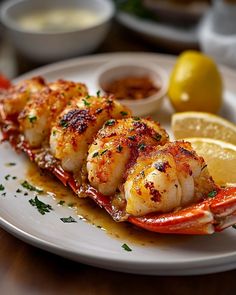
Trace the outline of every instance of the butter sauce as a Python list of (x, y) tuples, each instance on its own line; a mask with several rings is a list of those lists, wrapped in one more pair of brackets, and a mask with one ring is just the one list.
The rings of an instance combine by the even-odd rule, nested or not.
[(65, 187), (55, 178), (48, 173), (40, 170), (38, 168), (35, 164), (29, 163), (26, 177), (29, 182), (34, 185), (41, 188), (55, 199), (59, 207), (62, 206), (58, 203), (63, 203), (63, 206), (68, 206), (73, 208), (76, 212), (79, 218), (83, 220), (78, 222), (88, 222), (104, 231), (109, 235), (113, 237), (121, 240), (121, 242), (127, 242), (143, 246), (154, 245), (160, 247), (176, 244), (183, 243), (190, 237), (184, 236), (165, 235), (146, 231), (135, 227), (127, 222), (122, 222), (118, 223), (113, 220), (105, 210), (101, 208), (93, 201), (87, 198), (79, 198), (73, 193), (71, 189)]
[(59, 32), (69, 30), (81, 29), (90, 27), (94, 25), (100, 21), (101, 17), (91, 10), (85, 9), (67, 9), (55, 9), (46, 11), (39, 11), (34, 13), (28, 14), (22, 15), (24, 16), (19, 17), (18, 22), (21, 28), (25, 29), (29, 31), (40, 32)]

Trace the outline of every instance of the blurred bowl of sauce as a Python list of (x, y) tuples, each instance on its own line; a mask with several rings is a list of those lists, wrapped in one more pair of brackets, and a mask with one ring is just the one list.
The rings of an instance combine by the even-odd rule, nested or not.
[(168, 75), (164, 69), (157, 65), (145, 62), (145, 63), (133, 60), (132, 62), (128, 61), (119, 62), (119, 61), (109, 63), (100, 68), (97, 75), (97, 88), (101, 90), (104, 93), (109, 94), (113, 94), (116, 98), (118, 100), (132, 110), (134, 115), (139, 116), (148, 115), (158, 111), (161, 107), (163, 100), (166, 95), (168, 87)]
[(108, 0), (66, 0), (68, 1), (60, 0), (40, 1), (36, 0), (12, 0), (2, 3), (0, 14), (1, 20), (6, 29), (13, 44), (21, 53), (30, 59), (39, 62), (50, 62), (89, 53), (93, 51), (99, 46), (106, 36), (109, 29), (110, 22), (114, 14), (114, 6), (112, 2)]

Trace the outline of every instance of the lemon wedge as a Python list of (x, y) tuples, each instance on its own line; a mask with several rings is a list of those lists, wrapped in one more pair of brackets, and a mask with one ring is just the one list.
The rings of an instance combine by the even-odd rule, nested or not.
[(173, 133), (176, 139), (179, 139), (189, 137), (204, 137), (222, 140), (236, 145), (236, 125), (218, 116), (209, 113), (197, 112), (184, 112), (180, 113), (176, 113), (172, 116), (172, 120), (171, 124)]
[(207, 138), (186, 138), (185, 140), (191, 143), (194, 149), (198, 155), (202, 156), (205, 160), (207, 164), (210, 175), (211, 175), (216, 183), (221, 186), (236, 186), (236, 146), (232, 144), (223, 141)]

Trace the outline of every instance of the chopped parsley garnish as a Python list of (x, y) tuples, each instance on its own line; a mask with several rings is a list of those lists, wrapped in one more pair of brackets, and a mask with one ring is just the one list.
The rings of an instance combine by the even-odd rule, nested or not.
[(61, 200), (57, 203), (60, 205), (64, 205), (65, 201), (63, 200)]
[(157, 141), (160, 141), (162, 137), (161, 135), (157, 133), (155, 136), (152, 137)]
[(101, 152), (101, 156), (107, 152), (108, 150), (109, 149), (105, 149), (105, 150)]
[(102, 91), (98, 90), (96, 94), (97, 94), (97, 97), (100, 97), (100, 92)]
[(105, 122), (105, 126), (113, 126), (115, 124), (115, 120), (113, 119), (111, 119)]
[(207, 166), (208, 165), (204, 165), (201, 169), (202, 172)]
[(120, 145), (118, 145), (117, 150), (119, 153), (122, 151), (123, 147)]
[(99, 154), (98, 152), (95, 152), (92, 157), (93, 158), (97, 157)]
[(130, 136), (127, 138), (133, 141), (135, 140), (135, 136)]
[(127, 116), (129, 114), (127, 112), (123, 111), (122, 111), (119, 113), (123, 116)]
[(0, 195), (5, 196), (6, 196), (6, 192), (5, 192)]
[(84, 98), (89, 99), (92, 97), (89, 95), (88, 95)]
[(140, 117), (135, 116), (134, 118), (133, 116), (133, 120), (137, 121), (141, 120)]
[(74, 207), (76, 204), (77, 203), (68, 203), (68, 207)]
[(54, 131), (52, 133), (54, 137), (56, 134), (56, 130), (52, 130)]
[(6, 166), (15, 166), (17, 164), (13, 162), (8, 162), (10, 163), (6, 163)]
[(43, 216), (46, 212), (47, 213), (54, 209), (50, 206), (52, 205), (46, 204), (38, 199), (37, 195), (34, 199), (30, 199), (29, 202), (31, 205), (36, 207), (40, 214), (41, 213)]
[(83, 101), (85, 106), (90, 106), (90, 105), (89, 101), (88, 103), (86, 99), (82, 99), (82, 101)]
[(9, 180), (10, 174), (9, 174), (5, 176), (5, 180)]
[(122, 246), (122, 247), (124, 250), (129, 252), (133, 250), (128, 246), (128, 245), (124, 243)]
[(17, 188), (16, 193), (21, 193), (23, 191), (19, 189), (18, 190)]
[(235, 224), (231, 226), (233, 227), (232, 228), (236, 229), (236, 224)]
[(5, 188), (1, 183), (0, 186), (0, 191), (3, 191)]
[(103, 110), (102, 108), (98, 108), (96, 111), (96, 114), (100, 114)]
[(29, 115), (28, 118), (30, 122), (31, 123), (35, 122), (37, 119), (38, 118), (34, 115)]
[(15, 180), (18, 178), (15, 176), (13, 176), (12, 179)]
[(71, 216), (68, 217), (60, 218), (62, 222), (67, 223), (76, 223), (77, 221)]
[(61, 119), (59, 125), (64, 128), (67, 128), (68, 126), (68, 122), (63, 119)]
[(24, 196), (27, 196), (29, 194), (26, 192), (25, 191)]
[(102, 227), (103, 226), (97, 225), (97, 228), (101, 229)]
[(143, 144), (139, 144), (138, 149), (142, 151), (146, 148), (146, 144), (142, 143)]
[(32, 185), (27, 181), (25, 180), (22, 184), (21, 182), (22, 187), (23, 187), (31, 191), (34, 191), (38, 193), (43, 193), (43, 190), (36, 187)]
[(212, 190), (214, 191), (209, 192), (207, 196), (211, 198), (215, 197), (217, 195), (217, 191), (216, 190)]

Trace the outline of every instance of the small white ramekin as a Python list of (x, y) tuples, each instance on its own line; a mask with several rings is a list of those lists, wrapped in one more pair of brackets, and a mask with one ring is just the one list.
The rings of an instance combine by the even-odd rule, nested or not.
[(148, 62), (143, 62), (136, 60), (129, 61), (125, 60), (126, 61), (120, 60), (122, 61), (109, 62), (103, 66), (99, 68), (97, 75), (97, 88), (104, 93), (106, 93), (102, 86), (117, 79), (128, 77), (137, 77), (146, 76), (150, 77), (154, 85), (160, 87), (158, 91), (151, 96), (141, 99), (137, 100), (125, 99), (119, 101), (128, 107), (132, 110), (134, 115), (139, 116), (148, 115), (154, 113), (159, 110), (165, 97), (167, 93), (168, 87), (168, 80), (169, 80), (167, 72), (163, 68), (159, 66), (154, 63)]

